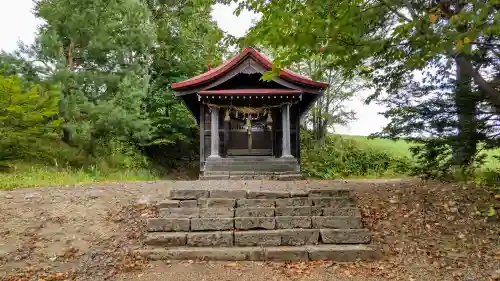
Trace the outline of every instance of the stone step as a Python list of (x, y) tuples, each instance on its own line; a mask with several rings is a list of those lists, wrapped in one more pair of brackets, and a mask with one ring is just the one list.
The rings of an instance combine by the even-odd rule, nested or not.
[[(321, 197), (343, 197), (341, 198), (350, 197), (351, 190), (347, 188), (315, 189), (290, 192), (286, 191), (270, 190), (216, 190), (194, 189), (185, 188), (187, 189), (174, 189), (169, 192), (169, 198), (172, 200), (195, 200), (201, 198), (215, 198), (254, 199), (261, 199), (259, 198), (272, 199), (289, 198), (294, 201), (296, 197), (300, 198), (305, 197), (310, 197), (315, 200), (322, 199)], [(229, 198), (227, 194), (231, 195)], [(328, 198), (324, 199), (328, 201)]]
[(306, 207), (313, 208), (311, 207), (329, 209), (354, 208), (356, 200), (348, 197), (331, 197), (327, 198), (321, 197), (316, 198), (306, 197), (298, 198), (268, 199), (249, 199), (211, 198), (205, 198), (186, 200), (168, 200), (157, 203), (160, 210), (163, 208), (175, 209), (180, 207), (189, 208), (251, 208), (255, 207), (288, 208), (291, 212), (291, 208), (301, 208), (307, 211)]
[(284, 164), (298, 164), (298, 161), (293, 159), (291, 160), (284, 160), (277, 158), (265, 158), (261, 159), (255, 158), (248, 157), (250, 158), (232, 158), (234, 159), (229, 158), (209, 159), (207, 159), (205, 163), (210, 164), (235, 164), (250, 163), (255, 164), (253, 163), (266, 164)]
[(206, 159), (206, 163), (246, 163), (244, 162), (251, 163), (293, 163), (297, 164), (299, 162), (294, 158), (282, 158), (262, 157), (236, 157), (232, 158), (224, 158), (210, 159)]
[(229, 174), (222, 172), (216, 172), (215, 174), (207, 173), (206, 172), (202, 175), (199, 176), (199, 180), (270, 180), (291, 181), (295, 181), (304, 179), (303, 175), (295, 172), (290, 172), (286, 175), (282, 175), (256, 174), (245, 174), (245, 172), (237, 171), (240, 174)]
[(199, 178), (199, 180), (229, 180), (229, 175), (200, 175)]
[(370, 232), (366, 229), (279, 229), (275, 230), (259, 230), (237, 231), (233, 230), (225, 231), (191, 232), (153, 232), (147, 233), (143, 243), (149, 245), (166, 246), (170, 247), (175, 246), (184, 246), (199, 247), (216, 246), (220, 247), (237, 246), (291, 246), (314, 245), (319, 243), (328, 244), (361, 244), (370, 242)]
[[(232, 206), (224, 207), (210, 207), (210, 205), (201, 207), (187, 208), (173, 207), (161, 208), (160, 211), (161, 216), (165, 218), (193, 218), (198, 217), (202, 218), (206, 217), (221, 218), (230, 217), (228, 218), (247, 216), (254, 217), (265, 216), (263, 217), (284, 216), (346, 216), (359, 217), (361, 216), (359, 208), (355, 207), (331, 208), (324, 208), (317, 206), (294, 206), (274, 207), (274, 205), (267, 204), (262, 200), (262, 207), (247, 207), (243, 206), (238, 208), (233, 208)], [(161, 206), (168, 203), (164, 202), (159, 204)]]
[(224, 206), (212, 207), (209, 205), (205, 205), (178, 207), (174, 207), (160, 208), (160, 217), (167, 218), (222, 218), (245, 217), (245, 216), (254, 217), (265, 216), (263, 217), (284, 216), (347, 216), (360, 217), (360, 211), (358, 208), (351, 206), (344, 206), (336, 208), (316, 206), (294, 206), (276, 207), (270, 203), (266, 203), (267, 200), (256, 199), (261, 202), (258, 208), (251, 205), (240, 205), (244, 203), (239, 202), (238, 208), (233, 208), (233, 206)]
[(293, 162), (297, 163), (298, 162), (296, 158), (283, 158), (271, 156), (260, 156), (257, 155), (253, 156), (238, 156), (230, 157), (210, 158), (205, 161), (210, 162), (239, 162), (250, 161), (271, 162)]
[(245, 164), (238, 165), (234, 164), (229, 164), (225, 165), (205, 165), (204, 171), (211, 171), (244, 172), (300, 172), (300, 167), (297, 165), (261, 165), (257, 164), (253, 165)]
[(304, 176), (303, 175), (299, 173), (296, 173), (294, 174), (278, 175), (276, 179), (282, 181), (293, 181), (304, 180)]
[(208, 171), (204, 172), (204, 175), (265, 175), (272, 176), (287, 175), (296, 173), (294, 171), (284, 172), (269, 172), (265, 171), (261, 172), (254, 173), (256, 172), (240, 171), (230, 171), (232, 172), (224, 171)]
[(286, 166), (293, 167), (298, 166), (298, 162), (269, 162), (249, 161), (238, 161), (234, 162), (207, 162), (205, 163), (205, 167), (210, 166), (232, 166), (232, 165), (240, 167), (247, 166), (263, 166), (267, 167), (278, 166)]
[(200, 231), (223, 230), (233, 230), (231, 229), (245, 230), (267, 229), (268, 230), (277, 229), (300, 228), (304, 229), (317, 228), (350, 229), (360, 229), (363, 225), (360, 217), (348, 216), (276, 216), (266, 217), (262, 216), (252, 217), (229, 217), (229, 214), (224, 217), (197, 217), (201, 213), (188, 208), (179, 208), (182, 212), (176, 214), (178, 217), (150, 218), (147, 222), (147, 230), (151, 232), (162, 231)]
[(215, 160), (209, 159), (204, 163), (207, 165), (240, 165), (244, 164), (257, 165), (284, 165), (282, 164), (289, 165), (298, 165), (298, 161), (294, 160), (287, 160), (275, 159), (263, 160), (241, 159), (227, 160), (229, 159), (220, 158), (222, 159)]
[(154, 248), (138, 250), (134, 252), (151, 260), (208, 260), (231, 261), (293, 261), (326, 260), (341, 262), (368, 261), (375, 260), (380, 258), (380, 254), (373, 246), (365, 245), (311, 245), (307, 246), (281, 246), (251, 247), (192, 247)]
[(228, 149), (227, 151), (228, 157), (234, 157), (232, 156), (239, 157), (247, 157), (251, 156), (258, 157), (275, 157), (271, 155), (273, 151), (272, 149), (253, 149), (250, 151), (247, 149)]

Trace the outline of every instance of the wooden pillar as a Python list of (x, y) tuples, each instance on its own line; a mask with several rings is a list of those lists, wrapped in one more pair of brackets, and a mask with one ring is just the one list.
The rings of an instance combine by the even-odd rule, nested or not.
[(199, 128), (199, 135), (200, 139), (199, 143), (200, 147), (199, 148), (200, 166), (200, 170), (203, 171), (204, 170), (205, 154), (205, 149), (204, 151), (205, 145), (204, 143), (205, 139), (205, 109), (203, 104), (201, 104), (200, 107)]
[(290, 152), (290, 104), (284, 104), (282, 107), (282, 158), (286, 158), (293, 157)]
[(214, 107), (210, 109), (211, 111), (211, 153), (210, 158), (218, 158), (220, 157), (219, 152), (219, 109), (215, 107)]
[(277, 156), (276, 141), (276, 123), (275, 123), (277, 119), (275, 114), (276, 110), (272, 109), (271, 114), (273, 121), (273, 122), (271, 125), (271, 132), (272, 150), (272, 154), (275, 158)]
[(296, 119), (296, 157), (299, 164), (300, 166), (300, 148), (301, 150), (300, 143), (300, 118), (301, 114), (299, 106), (297, 105)]
[[(230, 120), (226, 120), (225, 116), (224, 119), (224, 144), (223, 142), (224, 153), (223, 153), (226, 158), (228, 156), (228, 152), (229, 136), (229, 132)], [(229, 110), (228, 108), (227, 110)]]

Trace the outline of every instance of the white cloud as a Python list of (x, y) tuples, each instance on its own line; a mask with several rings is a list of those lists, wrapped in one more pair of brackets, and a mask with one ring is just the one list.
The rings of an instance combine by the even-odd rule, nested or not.
[[(16, 49), (18, 40), (28, 44), (33, 42), (37, 26), (41, 22), (32, 15), (32, 0), (0, 0), (0, 49), (7, 51), (12, 51)], [(362, 93), (359, 97), (348, 104), (348, 107), (354, 110), (357, 114), (358, 119), (346, 127), (335, 128), (338, 133), (358, 135), (367, 135), (379, 131), (388, 121), (377, 113), (384, 109), (376, 105), (365, 105), (362, 100), (367, 97), (366, 93)], [(242, 12), (240, 16), (236, 17), (233, 12), (236, 7), (235, 3), (229, 6), (217, 4), (213, 8), (212, 16), (222, 30), (234, 36), (239, 37), (244, 36), (255, 20), (259, 18), (256, 14), (246, 11)]]
[(367, 91), (363, 91), (358, 94), (358, 96), (347, 103), (346, 104), (347, 109), (354, 110), (356, 114), (357, 119), (346, 126), (337, 126), (334, 131), (339, 134), (356, 135), (368, 135), (379, 132), (388, 122), (386, 118), (379, 114), (386, 109), (382, 106), (378, 105), (373, 102), (369, 104), (370, 105), (365, 104), (365, 99), (372, 93)]
[(212, 17), (218, 24), (219, 28), (228, 33), (236, 37), (243, 37), (252, 25), (253, 21), (258, 20), (260, 17), (256, 14), (245, 10), (238, 16), (234, 15), (234, 11), (238, 5), (234, 3), (229, 4), (231, 5), (216, 4), (213, 6)]
[(18, 41), (22, 41), (29, 44), (33, 42), (37, 26), (41, 22), (36, 19), (32, 12), (33, 5), (32, 0), (0, 0), (0, 49), (10, 52), (16, 50)]

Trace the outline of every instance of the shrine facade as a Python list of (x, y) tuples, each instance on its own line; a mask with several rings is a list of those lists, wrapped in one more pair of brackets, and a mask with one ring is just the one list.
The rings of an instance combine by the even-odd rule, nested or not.
[(202, 178), (217, 179), (239, 177), (243, 176), (248, 179), (269, 175), (275, 175), (284, 179), (289, 175), (300, 175), (300, 119), (329, 84), (315, 81), (288, 70), (282, 70), (273, 80), (268, 82), (261, 80), (262, 75), (272, 67), (271, 60), (254, 48), (246, 48), (243, 52), (220, 65), (202, 74), (181, 82), (173, 84), (172, 88), (193, 114), (200, 128), (200, 170)]

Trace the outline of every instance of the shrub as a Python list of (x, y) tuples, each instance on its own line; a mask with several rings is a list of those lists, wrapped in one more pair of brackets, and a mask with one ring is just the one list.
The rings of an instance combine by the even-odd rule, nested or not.
[(0, 76), (0, 166), (5, 168), (10, 166), (9, 162), (17, 159), (30, 158), (36, 157), (30, 148), (34, 146), (38, 140), (46, 135), (56, 131), (63, 120), (58, 117), (58, 103), (59, 93), (57, 89), (49, 86), (35, 85), (24, 85), (22, 79), (17, 76), (12, 76), (8, 77)]
[(411, 169), (411, 159), (405, 156), (394, 156), (387, 152), (368, 147), (361, 144), (357, 141), (352, 139), (348, 139), (338, 135), (328, 135), (325, 140), (320, 143), (314, 142), (310, 134), (304, 131), (302, 134), (302, 148), (301, 163), (304, 173), (309, 177), (325, 179), (330, 179), (352, 177), (370, 177), (393, 176), (399, 176), (407, 174)]
[(487, 168), (485, 169), (478, 169), (475, 174), (475, 182), (480, 185), (486, 186), (490, 186), (500, 190), (500, 170), (496, 169), (497, 170)]

